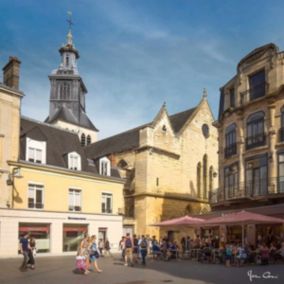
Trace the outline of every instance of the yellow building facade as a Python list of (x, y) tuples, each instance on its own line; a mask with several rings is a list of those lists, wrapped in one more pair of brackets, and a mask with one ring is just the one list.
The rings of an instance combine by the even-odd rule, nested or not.
[(17, 76), (11, 73), (11, 69), (18, 69), (20, 64), (19, 60), (15, 57), (11, 57), (8, 63), (3, 69), (8, 69), (8, 73), (10, 76), (5, 75), (3, 84), (0, 83), (0, 207), (11, 207), (12, 195), (9, 187), (5, 181), (9, 178), (10, 168), (7, 162), (9, 160), (17, 160), (19, 153), (19, 142), (20, 120), (20, 111), (21, 101), (23, 94), (18, 88), (18, 81), (14, 80)]
[(19, 238), (28, 231), (35, 238), (38, 253), (49, 255), (74, 254), (77, 250), (79, 243), (85, 235), (97, 235), (98, 239), (108, 239), (112, 249), (116, 252), (122, 233), (122, 217), (121, 212), (124, 205), (123, 194), (124, 181), (115, 169), (109, 168), (103, 172), (86, 156), (79, 137), (75, 132), (20, 116), (22, 94), (19, 90), (19, 60), (11, 57), (9, 62), (4, 68), (4, 82), (0, 86), (0, 257), (17, 257)]

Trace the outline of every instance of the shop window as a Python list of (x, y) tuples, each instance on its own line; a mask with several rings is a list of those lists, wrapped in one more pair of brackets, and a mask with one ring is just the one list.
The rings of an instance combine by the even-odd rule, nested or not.
[(73, 251), (77, 251), (83, 238), (88, 234), (88, 227), (87, 225), (73, 224), (64, 224), (63, 227), (63, 251), (66, 252)]
[(18, 232), (19, 239), (25, 235), (26, 233), (30, 233), (30, 236), (34, 238), (36, 242), (36, 249), (37, 253), (45, 253), (50, 252), (50, 224), (38, 223), (19, 223), (19, 234)]

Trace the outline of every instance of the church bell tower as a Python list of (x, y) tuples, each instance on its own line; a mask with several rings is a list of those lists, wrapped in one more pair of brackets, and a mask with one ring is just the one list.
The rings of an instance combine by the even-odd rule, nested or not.
[(66, 39), (66, 43), (59, 50), (61, 57), (61, 61), (59, 66), (57, 69), (53, 70), (49, 78), (51, 86), (50, 95), (50, 102), (49, 115), (45, 122), (73, 131), (78, 134), (81, 141), (82, 146), (95, 142), (96, 142), (98, 129), (93, 124), (86, 114), (85, 101), (85, 97), (87, 93), (87, 90), (83, 81), (78, 71), (77, 65), (77, 61), (79, 58), (79, 53), (74, 44), (71, 28), (71, 19), (69, 19), (69, 30)]

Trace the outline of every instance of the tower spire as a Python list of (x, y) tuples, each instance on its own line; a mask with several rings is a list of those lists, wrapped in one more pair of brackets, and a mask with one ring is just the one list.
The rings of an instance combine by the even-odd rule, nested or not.
[(72, 13), (71, 11), (67, 11), (68, 19), (67, 17), (68, 28), (67, 41), (67, 45), (71, 45), (72, 47), (73, 43), (72, 28), (73, 23), (74, 24), (72, 20)]
[(205, 88), (203, 88), (203, 97), (202, 95), (203, 99), (206, 99), (208, 96), (207, 89)]

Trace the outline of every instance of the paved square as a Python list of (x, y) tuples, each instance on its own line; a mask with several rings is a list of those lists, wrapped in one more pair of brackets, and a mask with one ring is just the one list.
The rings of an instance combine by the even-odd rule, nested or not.
[[(32, 284), (50, 283), (54, 284), (58, 283), (63, 284), (84, 283), (123, 284), (146, 284), (169, 283), (195, 283), (199, 284), (212, 283), (217, 284), (234, 283), (238, 284), (245, 283), (284, 283), (284, 264), (264, 266), (247, 266), (239, 268), (235, 267), (227, 268), (223, 265), (215, 264), (201, 264), (194, 261), (185, 260), (179, 261), (174, 260), (169, 262), (148, 260), (146, 267), (138, 264), (134, 267), (125, 267), (117, 255), (113, 258), (109, 257), (99, 258), (99, 266), (103, 269), (103, 273), (99, 273), (91, 272), (87, 275), (77, 275), (72, 272), (74, 267), (75, 259), (72, 255), (63, 257), (38, 257), (36, 260), (37, 265), (36, 270), (29, 270), (26, 272), (20, 272), (18, 268), (22, 260), (21, 258), (9, 259), (0, 259), (1, 270), (0, 271), (0, 283), (7, 284), (17, 283)], [(252, 269), (252, 274), (261, 278), (253, 278), (251, 282), (247, 274)], [(278, 279), (272, 279), (268, 275), (278, 276)]]

